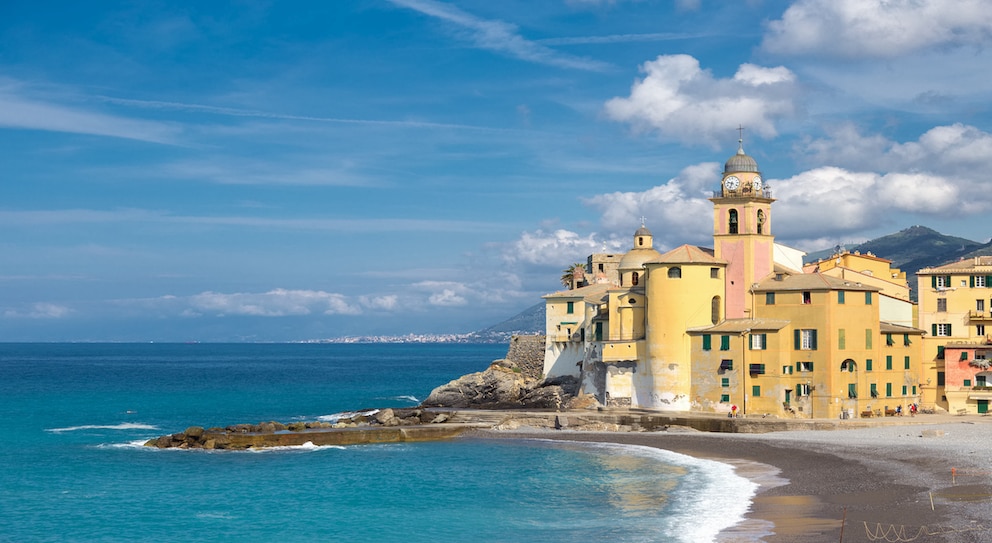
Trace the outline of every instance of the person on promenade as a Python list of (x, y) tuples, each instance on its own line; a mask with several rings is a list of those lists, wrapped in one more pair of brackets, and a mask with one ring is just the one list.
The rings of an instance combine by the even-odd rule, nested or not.
[(737, 408), (736, 404), (733, 404), (731, 407), (731, 416), (732, 418), (736, 418), (737, 416), (738, 406)]
[(902, 416), (902, 406), (900, 405), (899, 404), (896, 408), (896, 415), (898, 416)]

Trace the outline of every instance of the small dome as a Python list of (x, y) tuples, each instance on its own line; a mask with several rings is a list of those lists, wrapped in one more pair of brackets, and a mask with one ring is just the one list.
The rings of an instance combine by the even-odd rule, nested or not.
[(724, 173), (749, 172), (760, 173), (756, 161), (750, 156), (744, 153), (742, 146), (740, 146), (736, 154), (728, 159), (725, 165)]
[(637, 236), (652, 236), (651, 230), (647, 229), (643, 224), (634, 234), (635, 238)]
[(652, 248), (645, 249), (633, 249), (623, 256), (618, 266), (619, 271), (638, 270), (643, 268), (645, 263), (660, 257), (660, 253)]

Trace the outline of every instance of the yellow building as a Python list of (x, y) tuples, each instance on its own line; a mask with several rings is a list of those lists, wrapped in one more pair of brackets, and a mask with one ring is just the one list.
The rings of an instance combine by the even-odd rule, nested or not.
[(734, 406), (745, 415), (818, 417), (879, 416), (920, 401), (923, 365), (923, 330), (912, 327), (913, 305), (904, 273), (874, 255), (839, 254), (817, 266), (802, 267), (801, 252), (774, 243), (771, 190), (763, 183), (757, 163), (740, 148), (726, 163), (719, 190), (714, 193), (713, 249), (684, 245), (661, 254), (654, 249), (652, 233), (643, 225), (634, 233), (632, 249), (621, 258), (614, 276), (599, 284), (545, 296), (548, 312), (545, 372), (548, 376), (573, 375), (582, 381), (582, 390), (608, 406), (629, 406), (667, 410), (729, 413)]
[(988, 361), (992, 359), (992, 256), (976, 257), (918, 271), (919, 327), (930, 333), (924, 340), (924, 382), (928, 384), (927, 392), (938, 406), (951, 412), (987, 413), (992, 395), (992, 374)]

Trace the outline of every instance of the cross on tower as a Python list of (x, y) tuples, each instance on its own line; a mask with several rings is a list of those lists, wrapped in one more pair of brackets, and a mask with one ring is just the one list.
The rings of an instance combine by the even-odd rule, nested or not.
[(739, 134), (739, 143), (742, 147), (743, 137), (743, 133), (744, 127), (740, 124), (738, 128)]
[(645, 226), (646, 218), (647, 217), (641, 216), (640, 219), (641, 223), (641, 227), (643, 227)]

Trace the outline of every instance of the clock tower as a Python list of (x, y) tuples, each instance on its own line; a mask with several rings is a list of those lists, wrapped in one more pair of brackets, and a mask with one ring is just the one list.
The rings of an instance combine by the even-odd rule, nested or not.
[(765, 185), (756, 161), (745, 153), (740, 138), (737, 153), (728, 159), (725, 165), (720, 188), (710, 200), (714, 205), (714, 257), (727, 263), (725, 282), (726, 286), (725, 318), (753, 318), (753, 302), (750, 294), (751, 286), (774, 273), (774, 239), (771, 228), (771, 203), (775, 201), (771, 196), (771, 189)]

